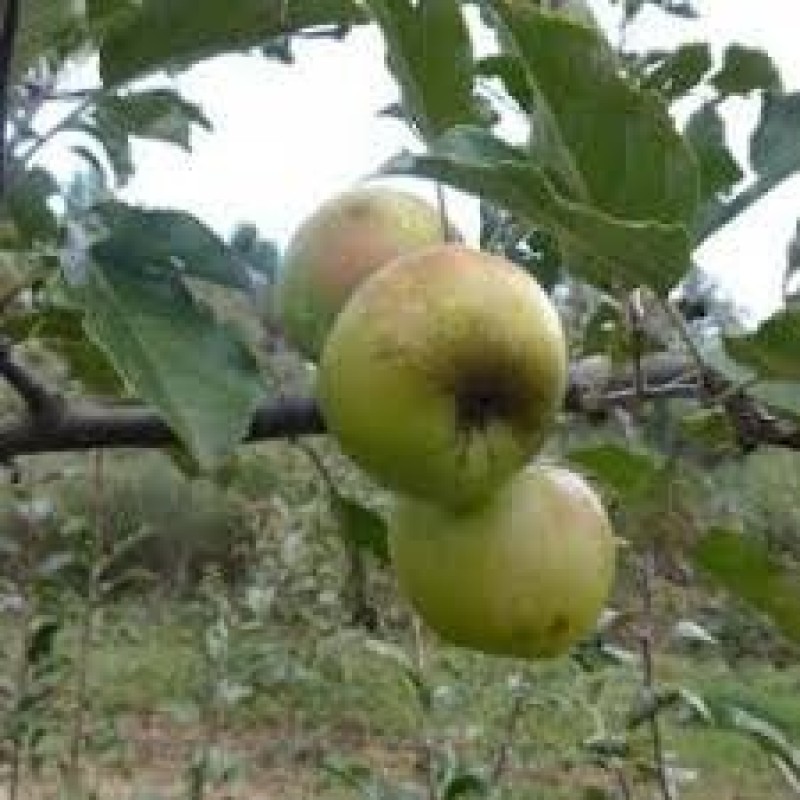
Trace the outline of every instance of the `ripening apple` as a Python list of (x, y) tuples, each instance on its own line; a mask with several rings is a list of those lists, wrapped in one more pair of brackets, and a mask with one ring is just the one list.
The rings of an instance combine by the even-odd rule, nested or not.
[[(278, 304), (281, 321), (287, 341), (309, 360), (317, 361), (332, 322), (357, 285), (367, 276), (396, 257), (422, 247), (444, 241), (446, 237), (439, 211), (426, 201), (412, 194), (391, 188), (374, 186), (357, 188), (328, 200), (298, 228), (287, 248), (278, 281)], [(455, 232), (448, 231), (448, 236), (453, 239)]]
[(557, 311), (534, 278), (504, 258), (452, 243), (433, 246), (397, 259), (373, 275), (358, 288), (335, 321), (324, 347), (317, 379), (318, 399), (328, 428), (351, 458), (389, 488), (456, 508), (478, 503), (528, 460), (542, 446), (563, 401), (567, 371), (565, 338)]
[(390, 520), (390, 549), (399, 585), (425, 622), (446, 641), (488, 653), (529, 658), (559, 656), (594, 627), (607, 600), (615, 572), (616, 542), (610, 521), (597, 494), (580, 476), (562, 468), (537, 464), (517, 472), (487, 503), (466, 513), (455, 513), (434, 504), (399, 497)]

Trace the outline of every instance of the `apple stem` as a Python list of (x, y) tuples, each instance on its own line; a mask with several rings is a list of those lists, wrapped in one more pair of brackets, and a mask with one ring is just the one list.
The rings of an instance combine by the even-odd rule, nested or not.
[(436, 181), (435, 188), (440, 222), (445, 243), (449, 243), (458, 240), (455, 229), (450, 223), (449, 216), (447, 212), (446, 200), (443, 187), (440, 181)]

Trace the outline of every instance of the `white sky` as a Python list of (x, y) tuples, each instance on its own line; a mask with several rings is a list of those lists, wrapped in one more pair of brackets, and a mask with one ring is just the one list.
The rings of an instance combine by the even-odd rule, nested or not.
[[(255, 56), (226, 56), (200, 65), (178, 80), (178, 88), (189, 98), (201, 104), (215, 126), (212, 134), (196, 133), (193, 154), (146, 142), (137, 146), (137, 173), (124, 197), (151, 206), (182, 208), (191, 211), (223, 235), (239, 221), (256, 222), (263, 235), (284, 243), (297, 224), (327, 196), (346, 189), (413, 140), (400, 123), (376, 116), (376, 111), (396, 99), (396, 87), (384, 68), (383, 46), (374, 31), (356, 30), (343, 44), (316, 41), (296, 47), (297, 62), (289, 67)], [(698, 262), (733, 294), (737, 302), (761, 317), (777, 305), (787, 243), (800, 216), (800, 179), (794, 178), (775, 191), (756, 208), (718, 234), (698, 252)], [(689, 40), (710, 40), (719, 54), (730, 41), (764, 48), (776, 60), (788, 90), (800, 90), (800, 57), (794, 0), (761, 0), (756, 4), (724, 0), (696, 0), (702, 19), (679, 24), (656, 10), (642, 12), (641, 21), (627, 34), (631, 45), (663, 46)], [(745, 148), (749, 126), (755, 118), (757, 103), (735, 103), (734, 145)], [(451, 214), (470, 232), (475, 230), (475, 207), (452, 194)], [(605, 25), (614, 26), (616, 13), (604, 0), (592, 3)], [(428, 195), (431, 188), (421, 181), (409, 183)]]

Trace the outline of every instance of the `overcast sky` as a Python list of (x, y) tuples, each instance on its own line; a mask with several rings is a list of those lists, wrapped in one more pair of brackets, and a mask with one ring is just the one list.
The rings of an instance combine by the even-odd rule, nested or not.
[[(412, 141), (402, 124), (376, 116), (376, 111), (396, 99), (396, 86), (385, 71), (382, 44), (374, 31), (359, 29), (342, 44), (317, 41), (297, 47), (297, 62), (289, 67), (255, 56), (230, 56), (207, 61), (180, 78), (177, 85), (185, 95), (201, 104), (214, 124), (214, 133), (196, 135), (193, 155), (188, 156), (172, 148), (149, 144), (137, 145), (137, 172), (124, 197), (153, 206), (189, 209), (223, 235), (239, 221), (254, 221), (263, 233), (283, 245), (295, 226), (325, 198), (352, 185)], [(759, 207), (716, 236), (699, 251), (697, 260), (757, 316), (765, 315), (777, 303), (786, 247), (800, 212), (800, 180), (794, 179), (772, 193)], [(760, 0), (758, 4), (721, 0), (696, 0), (703, 19), (679, 24), (656, 10), (641, 13), (641, 21), (628, 34), (630, 44), (667, 45), (689, 40), (710, 40), (718, 53), (731, 41), (764, 48), (776, 59), (788, 90), (800, 90), (800, 48), (797, 43), (797, 26), (787, 15), (794, 0)], [(733, 109), (735, 146), (742, 152), (757, 109), (757, 103), (736, 102)], [(468, 231), (475, 231), (475, 205), (454, 200), (452, 212)], [(616, 11), (604, 0), (592, 3), (605, 25), (613, 31)], [(420, 181), (412, 184), (428, 195), (430, 188)]]

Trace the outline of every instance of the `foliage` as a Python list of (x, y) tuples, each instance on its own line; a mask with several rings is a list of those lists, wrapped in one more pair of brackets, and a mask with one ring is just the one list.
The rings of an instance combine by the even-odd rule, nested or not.
[[(135, 141), (144, 139), (189, 150), (197, 132), (214, 130), (202, 108), (177, 92), (168, 77), (225, 52), (278, 57), (290, 69), (293, 41), (322, 39), (346, 47), (351, 27), (373, 24), (399, 91), (398, 115), (420, 140), (413, 152), (387, 153), (382, 173), (427, 177), (481, 199), (481, 245), (505, 253), (542, 279), (563, 310), (577, 376), (592, 378), (574, 388), (548, 455), (580, 467), (603, 487), (627, 544), (615, 618), (573, 654), (579, 669), (549, 697), (547, 668), (533, 670), (547, 700), (523, 694), (525, 715), (579, 705), (589, 720), (582, 743), (562, 735), (556, 747), (574, 762), (597, 770), (585, 788), (587, 797), (610, 797), (644, 774), (659, 782), (663, 795), (692, 797), (679, 766), (692, 755), (693, 725), (745, 736), (798, 792), (797, 728), (739, 699), (716, 700), (653, 674), (671, 637), (654, 634), (661, 581), (668, 577), (682, 593), (680, 629), (685, 648), (708, 648), (756, 607), (791, 638), (798, 638), (798, 474), (795, 458), (763, 449), (764, 441), (800, 450), (800, 318), (797, 309), (798, 237), (789, 246), (783, 286), (785, 305), (753, 329), (744, 329), (731, 302), (704, 285), (693, 262), (699, 246), (800, 170), (800, 92), (787, 88), (768, 53), (731, 42), (718, 60), (707, 42), (630, 53), (623, 36), (647, 8), (689, 20), (699, 13), (691, 2), (625, 0), (618, 5), (621, 41), (611, 42), (584, 4), (457, 0), (90, 0), (22, 3), (16, 31), (8, 2), (3, 33), (6, 64), (0, 182), (0, 370), (15, 393), (0, 424), (0, 456), (15, 474), (17, 455), (57, 449), (65, 442), (85, 446), (121, 422), (126, 436), (111, 444), (148, 444), (159, 422), (175, 440), (170, 454), (185, 477), (160, 457), (124, 464), (97, 484), (81, 469), (72, 480), (48, 482), (36, 471), (33, 491), (11, 482), (2, 516), (2, 613), (9, 619), (9, 654), (1, 687), (3, 758), (10, 764), (10, 796), (19, 795), (25, 769), (57, 763), (71, 789), (79, 788), (85, 752), (109, 732), (92, 719), (90, 655), (119, 590), (142, 593), (137, 566), (188, 589), (202, 588), (191, 622), (203, 644), (205, 677), (193, 700), (209, 733), (189, 764), (187, 790), (196, 798), (234, 776), (222, 730), (251, 694), (286, 684), (274, 678), (298, 666), (286, 653), (253, 648), (267, 624), (308, 628), (304, 653), (319, 673), (334, 673), (332, 686), (316, 684), (317, 698), (346, 686), (351, 663), (343, 654), (358, 639), (358, 661), (378, 657), (424, 711), (425, 779), (399, 783), (345, 760), (328, 759), (328, 773), (366, 796), (436, 798), (500, 789), (490, 778), (498, 744), (515, 737), (495, 724), (487, 747), (466, 757), (446, 736), (432, 743), (427, 729), (441, 688), (409, 655), (404, 613), (393, 600), (379, 493), (326, 448), (320, 450), (324, 485), (291, 443), (245, 453), (240, 447), (265, 406), (313, 389), (313, 376), (283, 351), (269, 294), (280, 261), (278, 247), (250, 223), (222, 237), (181, 209), (143, 208), (123, 202), (121, 191), (137, 169)], [(351, 619), (343, 601), (355, 574), (357, 590), (376, 608), (373, 627), (386, 640), (365, 647), (357, 634), (343, 645)], [(751, 102), (757, 112), (744, 157), (734, 154), (728, 130), (730, 102)], [(68, 142), (86, 167), (78, 177), (50, 173), (43, 158), (53, 142)], [(739, 598), (727, 618), (706, 578)], [(701, 469), (717, 469), (694, 488), (711, 496), (695, 503), (684, 487)], [(667, 763), (659, 725), (668, 725), (681, 761)], [(196, 582), (212, 566), (241, 588), (244, 598), (215, 578)], [(715, 600), (694, 620), (691, 592)], [(444, 685), (458, 695), (462, 655)], [(74, 74), (89, 74), (88, 84), (64, 89)], [(479, 27), (494, 43), (479, 53)], [(767, 625), (753, 636), (780, 637)]]

